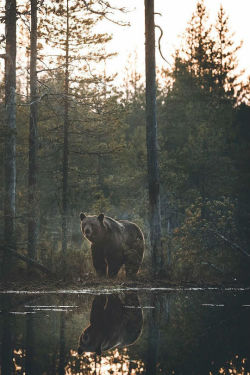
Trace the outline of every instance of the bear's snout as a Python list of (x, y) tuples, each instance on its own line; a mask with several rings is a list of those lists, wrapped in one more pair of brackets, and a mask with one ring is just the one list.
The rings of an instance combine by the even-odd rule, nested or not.
[(92, 234), (92, 230), (89, 228), (85, 228), (84, 230), (84, 234), (87, 239), (90, 240), (91, 240)]
[(85, 231), (85, 235), (87, 236), (90, 235), (91, 232), (90, 229), (87, 228)]
[(82, 229), (81, 227), (83, 235), (89, 240), (91, 239), (93, 233), (92, 229), (90, 225), (82, 225)]

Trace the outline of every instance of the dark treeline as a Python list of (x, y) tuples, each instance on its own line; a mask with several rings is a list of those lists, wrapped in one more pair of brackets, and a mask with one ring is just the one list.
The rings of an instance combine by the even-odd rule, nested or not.
[[(37, 87), (31, 93), (29, 74), (17, 83), (16, 169), (17, 173), (15, 223), (15, 249), (20, 254), (30, 256), (59, 275), (63, 273), (68, 277), (77, 279), (92, 271), (88, 244), (82, 240), (78, 214), (82, 211), (91, 214), (104, 213), (115, 218), (132, 220), (141, 226), (149, 244), (147, 164), (145, 114), (145, 89), (138, 72), (132, 70), (121, 88), (114, 87), (113, 78), (106, 75), (105, 64), (112, 64), (112, 57), (105, 52), (105, 45), (110, 39), (109, 35), (96, 33), (95, 25), (105, 17), (105, 12), (96, 10), (94, 0), (87, 8), (85, 2), (60, 0), (48, 6), (38, 2)], [(249, 85), (242, 85), (236, 59), (238, 49), (229, 30), (229, 21), (221, 7), (215, 24), (209, 26), (205, 7), (202, 1), (197, 6), (183, 38), (183, 49), (176, 52), (173, 68), (158, 73), (157, 105), (162, 234), (163, 264), (162, 275), (174, 281), (219, 282), (223, 280), (249, 281), (250, 252), (249, 247), (249, 217), (250, 201), (249, 192), (250, 126)], [(29, 36), (26, 26), (30, 21), (30, 3), (18, 8), (19, 45), (20, 64), (26, 65), (30, 55)], [(36, 176), (35, 187), (29, 183), (30, 122), (30, 110), (34, 101), (38, 107), (35, 170)], [(4, 77), (1, 75), (1, 160), (4, 160), (4, 147), (9, 137), (4, 119)], [(13, 275), (25, 275), (27, 265), (22, 261), (15, 258), (12, 267)], [(4, 228), (4, 188), (1, 184), (1, 227)], [(28, 229), (28, 222), (37, 231), (33, 238)], [(148, 253), (146, 255), (142, 272), (147, 272)], [(3, 165), (1, 171), (2, 179), (6, 178)], [(1, 240), (5, 230), (1, 229)], [(32, 239), (32, 250), (28, 245)]]

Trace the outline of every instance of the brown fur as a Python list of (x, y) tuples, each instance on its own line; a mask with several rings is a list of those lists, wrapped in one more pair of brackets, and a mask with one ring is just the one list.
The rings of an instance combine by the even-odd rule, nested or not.
[(125, 293), (124, 302), (120, 299), (118, 295), (102, 295), (96, 296), (93, 302), (90, 317), (90, 324), (82, 333), (79, 339), (78, 355), (80, 355), (84, 352), (93, 352), (99, 355), (104, 351), (116, 348), (122, 348), (132, 344), (137, 340), (141, 333), (143, 324), (142, 310), (136, 293)]
[(131, 222), (124, 220), (117, 221), (102, 214), (98, 216), (87, 216), (81, 212), (80, 216), (81, 222), (81, 229), (83, 234), (91, 243), (92, 257), (94, 266), (98, 275), (103, 276), (115, 277), (118, 273), (123, 264), (125, 264), (126, 274), (128, 277), (132, 277), (136, 275), (142, 262), (144, 251), (144, 240), (143, 233), (137, 225)]

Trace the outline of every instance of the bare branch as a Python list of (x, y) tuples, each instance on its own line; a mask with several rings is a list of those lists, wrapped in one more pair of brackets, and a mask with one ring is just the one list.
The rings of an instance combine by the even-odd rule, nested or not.
[(226, 242), (230, 244), (231, 246), (232, 247), (238, 250), (243, 254), (250, 260), (250, 254), (239, 245), (233, 242), (217, 231), (212, 229), (208, 228), (209, 231), (215, 234)]
[(35, 100), (31, 102), (27, 103), (21, 103), (17, 105), (19, 106), (31, 106), (32, 104), (40, 102), (43, 98), (48, 96), (48, 93), (44, 93), (42, 96)]
[(86, 8), (90, 13), (99, 15), (109, 21), (120, 26), (128, 26), (130, 25), (128, 22), (116, 21), (110, 18), (109, 19), (108, 13), (112, 14), (112, 12), (107, 11), (110, 9), (116, 10), (122, 12), (126, 12), (125, 8), (117, 8), (111, 7), (109, 3), (105, 1), (102, 0), (98, 1), (99, 5), (106, 7), (101, 11), (96, 10), (91, 7), (89, 7), (89, 5), (86, 0), (82, 0)]
[(120, 152), (122, 148), (123, 147), (118, 147), (111, 150), (105, 151), (100, 151), (86, 152), (88, 151), (83, 152), (74, 150), (70, 150), (70, 153), (74, 154), (87, 155), (94, 155), (98, 156), (112, 154), (116, 152)]
[(158, 25), (154, 25), (156, 26), (154, 27), (159, 29), (161, 33), (159, 38), (158, 41), (158, 48), (161, 56), (164, 61), (171, 66), (171, 65), (166, 59), (163, 55), (161, 49), (161, 44), (160, 44), (162, 36), (163, 36), (163, 32), (162, 28)]

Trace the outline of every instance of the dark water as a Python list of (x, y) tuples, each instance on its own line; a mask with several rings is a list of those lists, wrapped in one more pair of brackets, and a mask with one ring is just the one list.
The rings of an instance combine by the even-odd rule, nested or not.
[(72, 292), (58, 291), (47, 293), (0, 293), (0, 375), (15, 374), (131, 374), (250, 374), (250, 290), (236, 289), (228, 289), (224, 290), (210, 289), (135, 290), (120, 290), (113, 293), (107, 290), (93, 291), (89, 290)]

